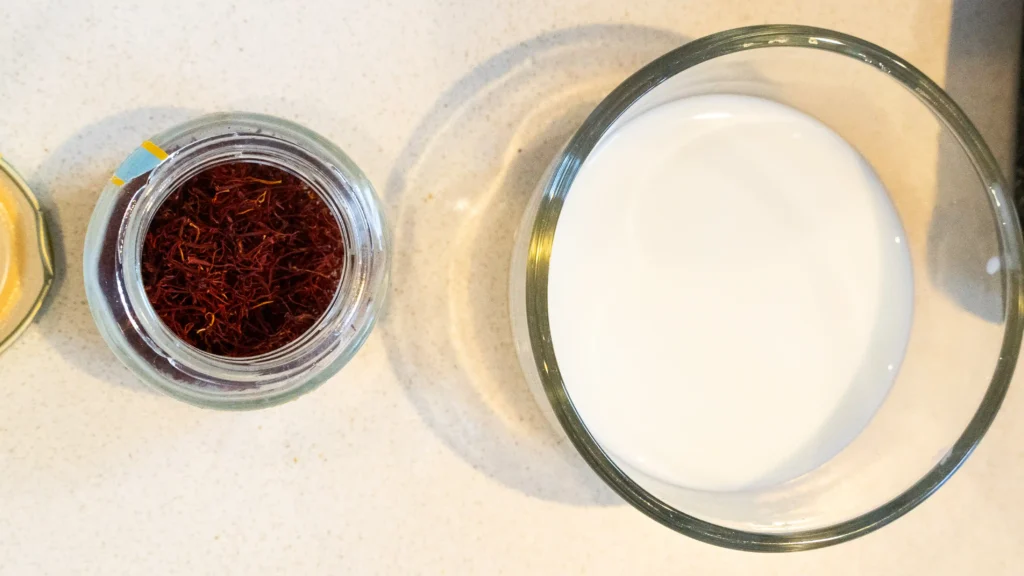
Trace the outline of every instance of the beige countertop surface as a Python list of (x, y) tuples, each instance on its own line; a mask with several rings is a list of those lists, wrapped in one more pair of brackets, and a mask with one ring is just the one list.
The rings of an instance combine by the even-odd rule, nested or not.
[[(60, 276), (41, 316), (0, 360), (0, 574), (408, 574), (1022, 574), (1024, 566), (1024, 389), (1013, 385), (993, 428), (964, 468), (922, 506), (884, 529), (838, 547), (787, 555), (762, 555), (719, 549), (678, 535), (629, 508), (576, 459), (567, 459), (525, 390), (510, 344), (504, 294), (511, 238), (524, 198), (559, 145), (600, 96), (643, 63), (691, 39), (730, 27), (766, 23), (801, 23), (833, 28), (880, 44), (912, 62), (957, 97), (1007, 167), (1012, 148), (1022, 5), (1014, 0), (692, 1), (347, 1), (154, 2), (4, 0), (0, 22), (0, 152), (24, 174), (51, 215)], [(82, 282), (81, 251), (91, 209), (112, 169), (146, 137), (201, 113), (226, 109), (273, 113), (299, 122), (334, 140), (362, 166), (382, 196), (395, 232), (396, 265), (390, 310), (357, 357), (319, 390), (286, 405), (257, 412), (221, 413), (184, 405), (144, 388), (110, 353), (90, 320)]]

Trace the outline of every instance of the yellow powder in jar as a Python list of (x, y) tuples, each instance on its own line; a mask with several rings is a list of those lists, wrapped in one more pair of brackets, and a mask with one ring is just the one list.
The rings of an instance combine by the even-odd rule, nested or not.
[(6, 325), (14, 320), (10, 317), (16, 304), (21, 298), (22, 290), (20, 254), (23, 248), (19, 245), (19, 208), (14, 195), (19, 193), (14, 187), (14, 183), (0, 172), (0, 333), (4, 332)]
[(0, 352), (4, 351), (29, 325), (31, 320), (41, 307), (43, 299), (53, 280), (52, 255), (50, 251), (45, 224), (37, 201), (26, 184), (2, 158), (0, 158)]

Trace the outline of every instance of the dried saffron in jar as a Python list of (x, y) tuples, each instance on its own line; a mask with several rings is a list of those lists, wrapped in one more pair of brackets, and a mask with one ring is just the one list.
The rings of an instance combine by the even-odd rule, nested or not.
[(142, 142), (114, 171), (96, 204), (86, 237), (83, 258), (86, 295), (97, 328), (116, 356), (142, 381), (175, 398), (204, 407), (233, 410), (263, 408), (291, 400), (322, 385), (349, 362), (367, 340), (386, 302), (390, 263), (390, 243), (382, 206), (368, 178), (340, 148), (313, 131), (280, 118), (236, 112), (204, 116), (171, 128)]
[(161, 204), (146, 233), (140, 265), (147, 297), (162, 322), (181, 339), (200, 350), (220, 356), (251, 357), (274, 351), (298, 339), (324, 314), (335, 294), (343, 271), (345, 249), (339, 224), (327, 205), (305, 181), (278, 167), (252, 162), (232, 162), (208, 168), (189, 178)]

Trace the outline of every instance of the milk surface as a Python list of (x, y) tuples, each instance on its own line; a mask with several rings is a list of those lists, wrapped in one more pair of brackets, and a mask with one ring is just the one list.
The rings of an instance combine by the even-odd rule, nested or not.
[(607, 134), (581, 168), (559, 216), (550, 260), (549, 311), (554, 350), (569, 396), (591, 433), (615, 459), (667, 483), (700, 490), (723, 491), (754, 489), (786, 481), (822, 465), (856, 437), (882, 403), (898, 371), (909, 336), (913, 299), (911, 263), (903, 228), (881, 182), (863, 158), (838, 135), (813, 118), (779, 103), (747, 96), (713, 95), (680, 99), (647, 111)]

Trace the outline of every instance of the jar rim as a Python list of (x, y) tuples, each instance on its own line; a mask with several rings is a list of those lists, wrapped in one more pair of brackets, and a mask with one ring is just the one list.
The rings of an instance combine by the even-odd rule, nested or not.
[[(530, 231), (526, 271), (525, 308), (530, 348), (546, 397), (562, 428), (582, 457), (609, 486), (634, 507), (660, 523), (687, 536), (719, 546), (748, 551), (781, 552), (819, 548), (850, 540), (878, 529), (913, 509), (947, 481), (969, 456), (991, 424), (1008, 388), (1021, 345), (1021, 320), (1018, 305), (1024, 297), (1021, 280), (1021, 230), (1000, 168), (980, 134), (957, 104), (933, 81), (900, 57), (868, 41), (826, 29), (792, 25), (765, 25), (732, 29), (700, 38), (663, 55), (625, 80), (597, 106), (555, 160), (549, 177), (542, 185), (539, 208)], [(980, 405), (946, 457), (901, 494), (873, 510), (852, 519), (826, 527), (785, 534), (758, 533), (731, 528), (703, 520), (672, 507), (637, 484), (612, 461), (588, 430), (570, 401), (555, 358), (549, 323), (547, 294), (548, 266), (560, 209), (581, 166), (603, 136), (629, 107), (670, 77), (710, 59), (744, 51), (779, 47), (802, 48), (836, 53), (872, 65), (906, 87), (954, 133), (990, 193), (991, 207), (1000, 216), (997, 227), (1006, 276), (1004, 287), (1005, 325), (999, 361)]]

